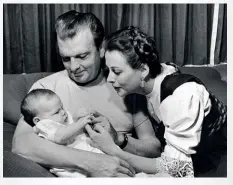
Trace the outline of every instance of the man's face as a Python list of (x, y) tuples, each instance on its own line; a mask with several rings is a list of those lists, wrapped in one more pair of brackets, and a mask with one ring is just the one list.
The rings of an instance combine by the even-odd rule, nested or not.
[(79, 31), (77, 35), (72, 38), (66, 39), (65, 41), (58, 38), (58, 44), (60, 55), (61, 55), (64, 66), (68, 73), (71, 79), (78, 83), (86, 83), (94, 79), (98, 73), (99, 72), (100, 64), (100, 56), (99, 52), (95, 46), (93, 36), (89, 28), (84, 28)]

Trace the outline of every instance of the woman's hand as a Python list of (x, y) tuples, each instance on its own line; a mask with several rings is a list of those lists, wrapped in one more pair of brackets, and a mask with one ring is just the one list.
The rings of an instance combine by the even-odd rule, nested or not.
[(102, 127), (109, 133), (113, 140), (115, 144), (119, 145), (118, 146), (123, 142), (124, 138), (122, 134), (117, 132), (106, 117), (101, 114), (97, 112), (93, 113), (94, 117), (95, 116), (92, 120), (92, 124), (94, 125), (98, 125)]
[(114, 142), (111, 136), (103, 127), (99, 125), (95, 125), (93, 130), (90, 125), (86, 125), (85, 128), (90, 137), (91, 140), (90, 145), (91, 145), (98, 148), (104, 152), (110, 155), (116, 155), (114, 154), (118, 151), (116, 150), (120, 150), (119, 148)]

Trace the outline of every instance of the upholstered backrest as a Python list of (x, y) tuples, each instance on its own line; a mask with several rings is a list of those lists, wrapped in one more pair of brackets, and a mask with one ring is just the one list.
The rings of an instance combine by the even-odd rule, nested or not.
[(16, 125), (18, 120), (20, 116), (20, 106), (21, 102), (33, 83), (39, 79), (51, 74), (52, 73), (34, 73), (30, 74), (7, 74), (3, 75), (3, 120), (14, 125)]
[(184, 67), (180, 70), (184, 73), (191, 74), (199, 78), (206, 86), (209, 90), (213, 93), (226, 105), (227, 105), (227, 83), (224, 81), (222, 81), (221, 76), (218, 71), (213, 68), (207, 67)]
[[(3, 115), (4, 121), (12, 124), (16, 125), (20, 115), (20, 106), (21, 102), (33, 83), (39, 79), (52, 73), (33, 73), (31, 74), (15, 74), (3, 75)], [(211, 90), (223, 103), (227, 104), (227, 87), (226, 82), (222, 81), (219, 73), (215, 69), (208, 67), (184, 67), (180, 69), (184, 73), (192, 74), (196, 76), (206, 84), (207, 88)]]

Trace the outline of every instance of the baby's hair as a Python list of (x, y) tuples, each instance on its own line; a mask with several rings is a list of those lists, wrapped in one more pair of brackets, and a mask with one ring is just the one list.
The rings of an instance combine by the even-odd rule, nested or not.
[(35, 89), (31, 91), (30, 91), (24, 98), (21, 104), (21, 112), (24, 117), (24, 119), (29, 125), (34, 126), (33, 119), (37, 114), (37, 111), (35, 105), (36, 102), (39, 102), (42, 97), (51, 98), (55, 96), (58, 96), (54, 92), (48, 89)]
[(161, 66), (156, 48), (155, 40), (151, 37), (141, 31), (137, 27), (129, 26), (118, 31), (107, 37), (104, 41), (103, 48), (104, 46), (105, 51), (110, 51), (117, 50), (124, 54), (126, 56), (127, 60), (127, 61), (132, 68), (136, 69), (140, 68), (142, 64), (147, 64), (150, 70), (150, 74), (152, 78), (154, 78), (159, 74), (161, 73)]

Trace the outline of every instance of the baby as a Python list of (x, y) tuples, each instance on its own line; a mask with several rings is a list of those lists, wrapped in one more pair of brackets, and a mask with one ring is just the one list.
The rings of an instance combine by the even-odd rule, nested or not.
[[(85, 125), (89, 124), (92, 125), (92, 120), (94, 117), (94, 112), (88, 111), (85, 109), (79, 111), (77, 118), (72, 118), (71, 114), (64, 110), (62, 103), (60, 99), (57, 94), (50, 90), (46, 89), (36, 89), (31, 91), (26, 95), (21, 104), (21, 112), (24, 117), (25, 121), (32, 126), (35, 132), (39, 136), (52, 142), (74, 148), (97, 153), (103, 153), (102, 151), (89, 145), (87, 141), (88, 136), (85, 134), (84, 129)], [(49, 170), (56, 175), (62, 177), (86, 177), (85, 173), (74, 170), (68, 169), (53, 168)], [(148, 177), (147, 174), (142, 173), (138, 173), (135, 177)]]
[[(91, 124), (94, 115), (86, 110), (79, 111), (78, 118), (73, 119), (70, 113), (64, 110), (62, 103), (59, 97), (53, 91), (46, 89), (35, 89), (28, 93), (25, 97), (21, 105), (21, 113), (23, 114), (25, 121), (31, 125), (36, 133), (41, 137), (55, 143), (65, 145), (69, 147), (99, 153), (103, 153), (102, 151), (89, 145), (87, 141), (87, 136), (83, 130), (86, 124)], [(53, 168), (50, 171), (58, 176), (69, 177), (85, 177), (85, 174), (73, 170)]]

